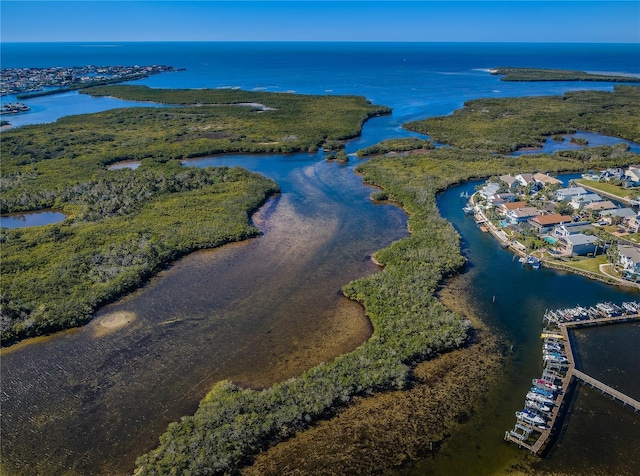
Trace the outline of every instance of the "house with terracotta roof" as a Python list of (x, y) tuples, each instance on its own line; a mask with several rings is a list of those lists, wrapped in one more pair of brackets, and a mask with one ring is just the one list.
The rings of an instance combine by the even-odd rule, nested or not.
[(500, 205), (498, 208), (499, 213), (506, 216), (506, 215), (509, 211), (527, 207), (527, 203), (523, 201), (519, 201), (515, 202), (516, 201), (512, 202), (506, 202)]
[(569, 223), (573, 221), (572, 216), (558, 214), (540, 215), (529, 219), (528, 222), (535, 229), (537, 233), (545, 233), (551, 230), (556, 226), (565, 223)]

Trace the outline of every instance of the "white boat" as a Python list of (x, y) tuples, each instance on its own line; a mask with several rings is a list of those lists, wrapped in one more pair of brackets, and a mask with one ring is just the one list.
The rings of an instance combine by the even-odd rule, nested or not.
[(516, 411), (515, 414), (517, 419), (533, 425), (545, 424), (545, 420), (540, 416), (525, 412)]
[(551, 407), (542, 403), (534, 401), (535, 400), (526, 400), (525, 402), (525, 406), (534, 410), (536, 410), (545, 412), (549, 412), (551, 411)]
[(528, 392), (526, 396), (526, 400), (530, 400), (547, 405), (552, 405), (554, 404), (554, 400), (543, 395), (534, 393), (535, 392)]

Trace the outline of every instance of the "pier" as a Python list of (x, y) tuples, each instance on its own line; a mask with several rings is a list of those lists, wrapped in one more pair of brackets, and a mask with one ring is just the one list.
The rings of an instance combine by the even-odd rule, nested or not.
[[(513, 430), (505, 431), (504, 440), (512, 442), (530, 451), (534, 454), (538, 454), (550, 437), (561, 409), (564, 397), (573, 378), (601, 391), (605, 395), (630, 407), (636, 412), (640, 411), (640, 402), (575, 368), (575, 361), (568, 329), (590, 326), (611, 324), (634, 321), (640, 319), (640, 303), (624, 303), (625, 309), (632, 309), (626, 313), (618, 315), (609, 315), (603, 310), (597, 315), (579, 306), (574, 309), (545, 312), (544, 320), (556, 326), (554, 329), (545, 329), (541, 336), (545, 343), (544, 350), (548, 344), (558, 351), (551, 354), (555, 357), (550, 359), (545, 358), (546, 363), (541, 380), (550, 384), (559, 381), (559, 389), (555, 395), (550, 411), (538, 413), (544, 416), (547, 421), (543, 428), (528, 423), (519, 417)], [(603, 309), (607, 306), (617, 310), (622, 309), (617, 306), (605, 303)], [(566, 319), (577, 319), (561, 322), (562, 316)], [(525, 407), (529, 405), (526, 401)]]
[(613, 388), (590, 376), (574, 368), (573, 372), (573, 376), (594, 388), (611, 397), (616, 400), (620, 401), (623, 405), (632, 407), (636, 412), (640, 410), (640, 402), (624, 394)]

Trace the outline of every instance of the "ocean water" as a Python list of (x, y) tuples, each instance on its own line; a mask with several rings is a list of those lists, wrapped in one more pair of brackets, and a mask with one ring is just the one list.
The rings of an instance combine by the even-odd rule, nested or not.
[[(394, 109), (393, 116), (370, 123), (371, 140), (401, 134), (398, 130), (402, 123), (428, 116), (448, 114), (471, 98), (484, 97), (559, 94), (569, 90), (586, 89), (612, 90), (612, 83), (509, 83), (487, 73), (487, 69), (502, 66), (522, 66), (573, 69), (588, 71), (640, 75), (640, 46), (631, 44), (489, 44), (449, 43), (138, 43), (88, 44), (66, 43), (42, 44), (1, 44), (2, 68), (89, 65), (134, 65), (163, 64), (186, 70), (158, 75), (134, 82), (157, 88), (240, 88), (249, 90), (290, 91), (307, 94), (348, 94), (363, 95), (375, 103), (388, 105)], [(15, 116), (15, 124), (52, 121), (61, 116), (117, 107), (118, 102), (107, 98), (93, 99), (71, 92), (65, 96), (32, 99), (24, 102), (34, 108), (32, 113)], [(7, 96), (2, 102), (11, 102), (14, 98)], [(354, 148), (363, 145), (361, 141), (355, 141)]]
[[(193, 410), (212, 383), (224, 377), (259, 382), (261, 366), (290, 365), (263, 379), (295, 375), (307, 364), (355, 346), (368, 332), (360, 329), (338, 349), (318, 349), (315, 355), (302, 357), (327, 327), (364, 319), (358, 308), (340, 298), (339, 287), (350, 279), (377, 271), (369, 259), (371, 253), (406, 234), (404, 213), (390, 205), (372, 205), (352, 168), (324, 162), (320, 154), (257, 156), (242, 155), (199, 159), (190, 165), (240, 165), (277, 179), (283, 192), (260, 213), (262, 238), (183, 261), (138, 292), (97, 313), (90, 326), (12, 349), (3, 354), (3, 458), (24, 474), (122, 474), (132, 471), (135, 456), (154, 447), (168, 423)], [(0, 44), (2, 68), (92, 65), (166, 64), (186, 70), (153, 76), (134, 83), (160, 88), (233, 88), (313, 94), (356, 94), (393, 108), (393, 114), (366, 122), (361, 136), (347, 143), (347, 153), (389, 138), (417, 135), (401, 129), (404, 122), (452, 112), (473, 98), (557, 94), (580, 89), (613, 90), (613, 83), (505, 83), (487, 71), (498, 66), (528, 66), (640, 75), (640, 47), (636, 45), (541, 44), (205, 43), (9, 44)], [(452, 441), (448, 454), (424, 470), (444, 474), (489, 474), (504, 462), (499, 439), (512, 419), (513, 405), (540, 367), (538, 334), (542, 310), (561, 305), (633, 298), (634, 294), (550, 270), (525, 271), (486, 234), (480, 234), (460, 210), (459, 189), (440, 197), (442, 211), (461, 233), (469, 265), (465, 278), (479, 314), (514, 346), (515, 356), (510, 375), (510, 394), (479, 421), (494, 421), (491, 427), (468, 432), (478, 441)], [(16, 126), (54, 121), (59, 117), (139, 104), (108, 98), (91, 98), (74, 92), (25, 100), (32, 111), (9, 118)], [(567, 432), (564, 449), (547, 461), (550, 467), (580, 474), (581, 433)], [(98, 322), (114, 311), (136, 316), (132, 327), (106, 335)], [(610, 340), (591, 337), (582, 347), (594, 354)], [(612, 342), (628, 348), (633, 332)], [(588, 409), (595, 395), (588, 395), (575, 406)], [(624, 428), (625, 441), (635, 444), (634, 433)], [(497, 295), (497, 306), (486, 301), (488, 295)], [(462, 466), (446, 465), (450, 458), (460, 461)], [(41, 430), (36, 440), (31, 430), (34, 425)], [(593, 431), (593, 424), (573, 427)], [(607, 364), (597, 363), (606, 372)]]

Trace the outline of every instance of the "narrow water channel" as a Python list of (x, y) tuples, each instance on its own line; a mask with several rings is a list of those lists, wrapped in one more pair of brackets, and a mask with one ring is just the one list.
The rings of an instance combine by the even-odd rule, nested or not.
[[(513, 427), (515, 420), (514, 412), (521, 409), (532, 378), (539, 377), (543, 366), (540, 335), (543, 328), (542, 317), (546, 309), (569, 307), (579, 304), (589, 306), (604, 301), (640, 300), (639, 290), (615, 287), (574, 275), (544, 268), (536, 270), (522, 266), (509, 251), (502, 249), (490, 234), (481, 232), (472, 218), (463, 214), (460, 192), (472, 193), (477, 182), (465, 184), (448, 190), (438, 196), (439, 213), (453, 224), (463, 238), (463, 252), (470, 262), (456, 284), (462, 291), (476, 315), (501, 337), (512, 352), (505, 368), (504, 380), (498, 389), (487, 389), (493, 400), (482, 413), (474, 416), (467, 427), (444, 445), (436, 458), (425, 460), (414, 467), (411, 474), (453, 475), (458, 474), (498, 474), (519, 457), (513, 451), (522, 451), (502, 440), (504, 431)], [(573, 410), (565, 421), (565, 426), (551, 456), (536, 465), (536, 469), (567, 474), (633, 474), (639, 464), (640, 416), (592, 390), (579, 388), (574, 401)], [(616, 326), (588, 329), (589, 336), (580, 345), (583, 365), (601, 376), (608, 374), (624, 374), (617, 382), (630, 379), (633, 383), (625, 384), (635, 390), (640, 379), (638, 341), (640, 337), (640, 325), (621, 324)], [(624, 453), (627, 457), (613, 458)]]
[(154, 447), (168, 423), (195, 411), (198, 403), (215, 382), (225, 379), (253, 387), (266, 386), (299, 374), (313, 366), (350, 351), (367, 339), (372, 329), (360, 305), (343, 298), (340, 288), (351, 280), (378, 271), (370, 259), (371, 253), (406, 235), (406, 214), (393, 205), (375, 205), (368, 199), (372, 190), (362, 184), (351, 167), (326, 162), (318, 155), (300, 154), (268, 157), (239, 156), (220, 159), (203, 159), (191, 165), (233, 164), (255, 169), (277, 180), (283, 193), (269, 201), (254, 219), (264, 235), (250, 241), (190, 255), (162, 273), (136, 293), (100, 311), (88, 326), (46, 338), (36, 339), (2, 350), (2, 432), (4, 465), (17, 474), (123, 474), (133, 470), (135, 458)]

